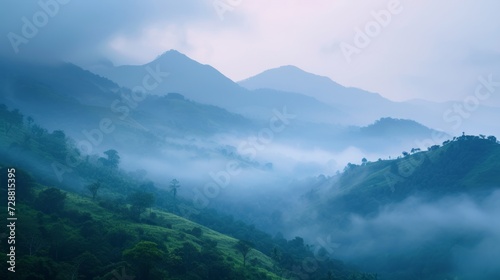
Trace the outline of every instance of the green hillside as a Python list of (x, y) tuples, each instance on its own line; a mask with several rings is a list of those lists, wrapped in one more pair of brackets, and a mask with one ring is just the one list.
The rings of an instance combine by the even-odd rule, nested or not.
[(470, 136), (464, 135), (453, 140), (444, 142), (442, 146), (435, 145), (424, 152), (414, 148), (412, 153), (404, 152), (402, 156), (393, 160), (381, 160), (374, 162), (366, 162), (360, 165), (349, 164), (333, 185), (329, 195), (321, 207), (327, 217), (332, 213), (343, 213), (347, 212), (365, 215), (375, 214), (381, 207), (389, 203), (401, 201), (413, 195), (418, 195), (434, 199), (437, 199), (445, 195), (463, 193), (478, 194), (500, 187), (500, 146), (494, 136)]
[[(135, 276), (139, 279), (244, 279), (280, 279), (273, 271), (273, 260), (256, 250), (252, 250), (248, 256), (255, 265), (249, 266), (244, 270), (241, 255), (234, 248), (239, 241), (177, 216), (162, 211), (154, 210), (148, 213), (152, 225), (132, 221), (109, 211), (90, 199), (73, 193), (61, 192), (65, 196), (63, 209), (32, 207), (29, 202), (18, 204), (18, 223), (16, 239), (20, 242), (16, 252), (18, 256), (15, 277), (6, 274), (4, 268), (2, 279), (73, 279), (115, 279), (114, 273), (125, 271), (128, 275)], [(150, 242), (155, 245), (142, 253), (140, 257), (127, 257), (127, 251), (145, 242)], [(40, 193), (47, 192), (47, 188), (38, 186), (34, 190), (39, 196), (33, 203), (40, 201)], [(152, 261), (150, 269), (143, 268), (141, 261), (146, 261), (149, 257)], [(2, 252), (3, 264), (7, 261), (4, 247)], [(149, 278), (144, 278), (145, 273), (149, 273)], [(162, 257), (154, 257), (157, 252)]]
[[(360, 273), (327, 255), (325, 250), (314, 251), (299, 237), (289, 240), (279, 237), (272, 237), (250, 225), (208, 209), (197, 209), (193, 203), (157, 186), (142, 175), (126, 172), (119, 168), (120, 157), (116, 150), (107, 150), (103, 156), (82, 154), (74, 145), (74, 141), (59, 130), (50, 132), (16, 111), (0, 105), (0, 169), (2, 182), (7, 182), (9, 168), (16, 168), (16, 258), (16, 274), (11, 274), (2, 268), (1, 279), (122, 279), (129, 276), (135, 279), (294, 279), (299, 275), (313, 279), (377, 279), (374, 275)], [(4, 234), (0, 248), (2, 263), (6, 264), (10, 248)], [(8, 193), (6, 184), (2, 183), (1, 190), (3, 194)]]
[(491, 246), (498, 243), (496, 222), (498, 215), (498, 200), (500, 196), (500, 145), (495, 137), (464, 135), (422, 151), (413, 149), (396, 159), (371, 162), (364, 160), (361, 165), (349, 164), (341, 174), (330, 179), (330, 186), (315, 189), (304, 196), (307, 208), (299, 214), (295, 223), (318, 228), (317, 232), (330, 236), (339, 246), (337, 251), (339, 255), (359, 265), (361, 269), (378, 272), (382, 279), (394, 280), (401, 279), (485, 279), (498, 279), (500, 272), (490, 260), (496, 253)]

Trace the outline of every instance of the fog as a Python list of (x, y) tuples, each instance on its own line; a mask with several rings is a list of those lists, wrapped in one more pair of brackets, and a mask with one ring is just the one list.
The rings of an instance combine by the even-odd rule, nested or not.
[[(348, 163), (361, 164), (361, 159), (366, 158), (374, 161), (385, 156), (379, 153), (364, 150), (354, 146), (349, 146), (340, 149), (327, 146), (308, 145), (306, 140), (301, 139), (297, 136), (293, 143), (279, 134), (268, 141), (258, 141), (253, 133), (242, 137), (225, 133), (205, 138), (195, 137), (175, 138), (167, 137), (156, 154), (147, 155), (134, 153), (133, 149), (126, 149), (118, 150), (122, 159), (121, 166), (127, 170), (132, 171), (139, 169), (146, 170), (150, 179), (156, 182), (159, 187), (168, 187), (168, 182), (175, 178), (180, 181), (183, 187), (178, 193), (190, 199), (195, 188), (202, 188), (208, 184), (224, 185), (219, 194), (230, 202), (237, 198), (237, 204), (246, 199), (250, 200), (264, 193), (268, 196), (278, 198), (284, 194), (291, 192), (291, 182), (304, 180), (321, 176), (331, 176), (342, 171)], [(287, 197), (296, 199), (302, 195), (301, 189), (299, 192)], [(305, 182), (299, 188), (305, 189), (309, 183)]]
[[(375, 217), (369, 218), (347, 214), (349, 223), (345, 227), (312, 219), (308, 225), (292, 225), (297, 228), (290, 234), (306, 237), (320, 247), (325, 247), (332, 257), (339, 258), (358, 265), (366, 270), (381, 273), (385, 279), (398, 279), (398, 273), (411, 271), (415, 280), (433, 271), (437, 277), (428, 279), (442, 279), (443, 275), (465, 277), (459, 279), (497, 279), (500, 275), (498, 260), (500, 256), (500, 227), (498, 220), (500, 213), (500, 190), (483, 197), (475, 199), (467, 195), (448, 196), (435, 201), (420, 197), (410, 197), (400, 203), (387, 205), (381, 209)], [(445, 274), (452, 270), (453, 274)]]

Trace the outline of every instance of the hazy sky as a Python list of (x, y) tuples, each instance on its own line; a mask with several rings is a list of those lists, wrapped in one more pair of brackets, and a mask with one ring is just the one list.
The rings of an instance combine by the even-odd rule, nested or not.
[[(82, 65), (106, 56), (116, 64), (140, 64), (148, 62), (166, 50), (176, 49), (202, 63), (211, 65), (233, 80), (238, 81), (270, 68), (286, 65), (295, 65), (307, 71), (326, 76), (346, 86), (354, 86), (379, 93), (394, 100), (404, 100), (418, 98), (439, 101), (453, 99), (460, 100), (473, 93), (478, 76), (493, 74), (494, 80), (500, 80), (500, 1), (490, 0), (477, 1), (427, 0), (372, 0), (368, 1), (350, 0), (184, 0), (141, 1), (123, 0), (95, 1), (59, 0), (42, 0), (38, 1), (1, 1), (0, 8), (2, 38), (0, 47), (1, 55), (46, 58), (62, 58)], [(358, 30), (367, 30), (369, 40), (355, 42)], [(23, 35), (24, 20), (38, 24), (37, 31), (24, 28), (27, 36)], [(353, 53), (345, 56), (341, 46)], [(376, 14), (380, 15), (378, 25), (374, 22)], [(383, 10), (382, 14), (390, 13), (390, 19), (379, 14)], [(40, 3), (49, 3), (45, 10)]]

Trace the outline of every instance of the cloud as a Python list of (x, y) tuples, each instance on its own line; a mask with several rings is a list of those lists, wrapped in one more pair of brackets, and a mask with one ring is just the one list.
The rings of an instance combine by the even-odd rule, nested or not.
[[(5, 35), (1, 45), (1, 51), (3, 56), (19, 56), (34, 59), (41, 57), (56, 58), (70, 60), (80, 60), (98, 55), (109, 56), (113, 59), (118, 59), (118, 57), (112, 57), (110, 52), (113, 48), (113, 40), (122, 37), (134, 38), (140, 36), (154, 25), (158, 28), (174, 24), (180, 26), (189, 21), (197, 21), (207, 16), (206, 11), (209, 5), (205, 2), (192, 0), (179, 2), (175, 1), (121, 1), (115, 0), (103, 2), (96, 1), (46, 0), (26, 2), (3, 2), (1, 12), (3, 23), (0, 32)], [(23, 43), (18, 46), (19, 52), (16, 54), (7, 35), (12, 32), (27, 39), (28, 43)], [(23, 36), (23, 27), (26, 23), (26, 20), (36, 28), (36, 35), (31, 38)], [(44, 12), (48, 20), (43, 21)]]
[[(342, 42), (353, 43), (357, 28), (364, 29), (374, 18), (373, 14), (386, 9), (394, 0), (358, 1), (339, 0), (291, 1), (280, 0), (272, 1), (259, 0), (238, 2), (224, 13), (224, 20), (220, 19), (212, 1), (124, 1), (112, 0), (104, 3), (96, 1), (69, 1), (58, 10), (28, 43), (19, 45), (19, 56), (35, 59), (61, 58), (83, 64), (99, 57), (106, 57), (118, 64), (140, 64), (148, 62), (164, 51), (174, 48), (203, 63), (210, 64), (234, 80), (240, 80), (270, 68), (292, 64), (314, 73), (327, 76), (347, 86), (354, 86), (379, 93), (394, 100), (418, 98), (437, 100), (461, 99), (476, 85), (478, 75), (500, 74), (497, 61), (500, 50), (500, 39), (494, 35), (500, 26), (496, 12), (500, 7), (498, 1), (433, 1), (429, 0), (419, 1), (400, 0), (403, 11), (392, 16), (389, 23), (349, 64), (339, 48)], [(36, 13), (43, 8), (36, 2), (21, 2), (5, 1), (0, 4), (3, 23), (0, 31), (4, 36), (0, 44), (0, 53), (5, 56), (14, 56), (12, 46), (7, 36), (11, 32), (22, 34), (23, 16), (31, 21)], [(41, 0), (41, 4), (57, 0)]]
[[(411, 197), (400, 203), (390, 204), (379, 211), (376, 216), (369, 218), (357, 216), (351, 216), (349, 225), (343, 228), (330, 223), (326, 232), (331, 240), (339, 245), (335, 252), (337, 257), (360, 264), (366, 269), (381, 272), (391, 280), (390, 273), (407, 272), (412, 270), (422, 272), (426, 269), (426, 273), (436, 277), (444, 272), (467, 277), (466, 279), (495, 279), (500, 273), (497, 265), (492, 261), (500, 257), (499, 243), (500, 226), (497, 218), (500, 213), (500, 208), (497, 202), (500, 196), (498, 191), (480, 199), (465, 195), (451, 196), (432, 201), (418, 197)], [(319, 236), (316, 232), (311, 234), (313, 238)]]

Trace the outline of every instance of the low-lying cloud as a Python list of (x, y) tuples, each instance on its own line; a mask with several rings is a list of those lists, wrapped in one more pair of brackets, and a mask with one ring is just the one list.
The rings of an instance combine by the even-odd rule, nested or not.
[[(375, 218), (367, 218), (351, 215), (349, 226), (340, 229), (334, 225), (323, 226), (322, 232), (328, 235), (338, 246), (333, 254), (334, 257), (346, 260), (360, 265), (365, 269), (378, 272), (388, 279), (397, 279), (398, 273), (415, 273), (428, 278), (413, 278), (417, 279), (441, 279), (444, 275), (461, 279), (498, 279), (500, 272), (497, 261), (500, 257), (500, 224), (498, 220), (500, 213), (500, 190), (482, 198), (473, 198), (467, 195), (449, 196), (436, 201), (429, 201), (423, 198), (411, 197), (400, 203), (388, 205), (381, 210)], [(315, 233), (312, 237), (319, 235)]]

